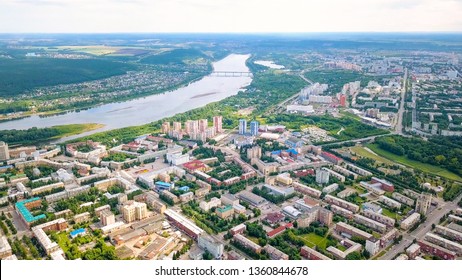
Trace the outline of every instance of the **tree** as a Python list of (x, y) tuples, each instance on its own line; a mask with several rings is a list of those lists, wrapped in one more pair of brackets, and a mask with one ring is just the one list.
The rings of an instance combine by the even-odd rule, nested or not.
[(213, 259), (213, 255), (209, 252), (207, 251), (209, 250), (205, 250), (205, 251), (202, 256), (203, 260), (211, 260)]
[(442, 164), (441, 163), (446, 161), (446, 157), (442, 155), (438, 155), (436, 157), (435, 155), (435, 160), (438, 164)]
[(360, 260), (361, 258), (361, 254), (358, 252), (353, 252), (351, 253), (346, 256), (346, 260)]
[(261, 246), (265, 246), (267, 244), (267, 240), (263, 238), (258, 238), (258, 244)]

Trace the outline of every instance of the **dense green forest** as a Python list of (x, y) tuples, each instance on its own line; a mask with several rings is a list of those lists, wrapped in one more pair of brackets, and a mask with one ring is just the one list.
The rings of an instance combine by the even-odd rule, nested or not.
[(124, 74), (127, 70), (132, 70), (136, 67), (132, 64), (116, 62), (100, 59), (59, 59), (37, 58), (27, 58), (25, 59), (10, 59), (0, 60), (0, 97), (9, 97), (37, 87), (48, 86), (52, 86), (62, 84), (74, 83), (105, 78), (115, 75)]
[(23, 144), (21, 145), (34, 144), (47, 141), (52, 139), (81, 133), (87, 131), (95, 129), (99, 127), (99, 125), (89, 123), (91, 124), (73, 124), (56, 126), (45, 128), (39, 128), (35, 127), (25, 130), (0, 130), (0, 140), (9, 143), (10, 145)]
[(388, 136), (376, 139), (376, 142), (380, 148), (387, 151), (400, 156), (404, 156), (409, 159), (429, 164), (447, 169), (459, 175), (462, 175), (462, 137), (431, 138), (427, 141), (415, 137), (411, 138), (399, 136)]
[(60, 133), (58, 129), (54, 128), (38, 128), (34, 127), (26, 130), (0, 130), (0, 139), (10, 144), (28, 143), (39, 142), (39, 141), (49, 139), (56, 136)]
[(364, 74), (360, 72), (347, 70), (338, 70), (321, 70), (311, 71), (305, 72), (304, 76), (312, 81), (317, 82), (322, 84), (324, 83), (329, 85), (328, 91), (335, 93), (340, 92), (344, 84), (355, 81), (360, 81), (362, 86), (366, 86), (369, 81), (376, 81), (380, 82), (384, 77), (369, 76)]

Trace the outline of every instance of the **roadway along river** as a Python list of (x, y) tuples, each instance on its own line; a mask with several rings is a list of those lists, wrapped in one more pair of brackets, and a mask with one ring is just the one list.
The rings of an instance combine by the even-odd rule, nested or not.
[[(209, 103), (219, 101), (225, 98), (236, 94), (243, 88), (250, 84), (252, 77), (226, 77), (206, 76), (200, 80), (190, 84), (182, 88), (172, 91), (123, 102), (112, 103), (85, 110), (78, 112), (71, 112), (61, 115), (43, 117), (37, 116), (33, 116), (22, 119), (0, 123), (0, 130), (11, 129), (27, 129), (33, 127), (43, 128), (58, 125), (84, 123), (97, 123), (105, 125), (103, 128), (71, 137), (64, 138), (61, 140), (67, 140), (101, 131), (131, 126), (141, 125), (193, 109), (204, 106)], [(249, 72), (245, 62), (251, 55), (242, 55), (232, 54), (221, 60), (213, 63), (214, 71), (232, 71)]]

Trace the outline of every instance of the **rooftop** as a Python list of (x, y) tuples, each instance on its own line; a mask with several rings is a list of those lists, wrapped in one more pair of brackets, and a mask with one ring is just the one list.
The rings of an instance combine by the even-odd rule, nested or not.
[(27, 223), (31, 223), (46, 217), (45, 214), (41, 214), (36, 216), (33, 216), (33, 215), (26, 206), (26, 204), (37, 201), (42, 199), (38, 197), (34, 197), (29, 199), (18, 202), (15, 204), (15, 208), (19, 211), (22, 216), (23, 216)]
[(155, 185), (158, 185), (166, 187), (170, 187), (171, 185), (172, 184), (168, 183), (162, 181), (159, 181), (155, 182)]
[(216, 211), (220, 212), (221, 213), (229, 211), (233, 209), (233, 206), (231, 205), (226, 205), (228, 206), (221, 207), (216, 209)]
[(285, 217), (282, 213), (278, 212), (271, 212), (273, 213), (268, 213), (265, 218), (265, 220), (271, 223), (275, 223), (281, 221), (282, 219), (283, 221)]
[(74, 237), (80, 234), (82, 234), (86, 232), (87, 231), (83, 228), (80, 228), (75, 230), (71, 232), (70, 233), (71, 237)]
[(186, 168), (192, 170), (200, 169), (206, 167), (206, 166), (202, 161), (198, 160), (195, 160), (188, 162), (182, 165)]

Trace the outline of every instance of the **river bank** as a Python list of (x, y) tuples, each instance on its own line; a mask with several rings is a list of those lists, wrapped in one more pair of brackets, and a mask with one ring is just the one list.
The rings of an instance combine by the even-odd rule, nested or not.
[[(251, 83), (252, 77), (216, 77), (209, 75), (195, 82), (190, 83), (186, 86), (178, 89), (123, 102), (116, 102), (99, 106), (86, 110), (76, 111), (58, 115), (48, 116), (41, 116), (35, 115), (18, 120), (3, 122), (0, 123), (0, 130), (13, 129), (27, 129), (33, 127), (43, 128), (61, 125), (74, 124), (97, 123), (104, 125), (104, 127), (62, 139), (60, 140), (65, 141), (99, 132), (126, 127), (142, 125), (194, 109), (199, 108), (211, 103), (219, 101), (236, 94)], [(223, 59), (213, 63), (214, 71), (249, 71), (246, 65), (246, 61), (251, 55), (243, 55), (231, 54)]]

